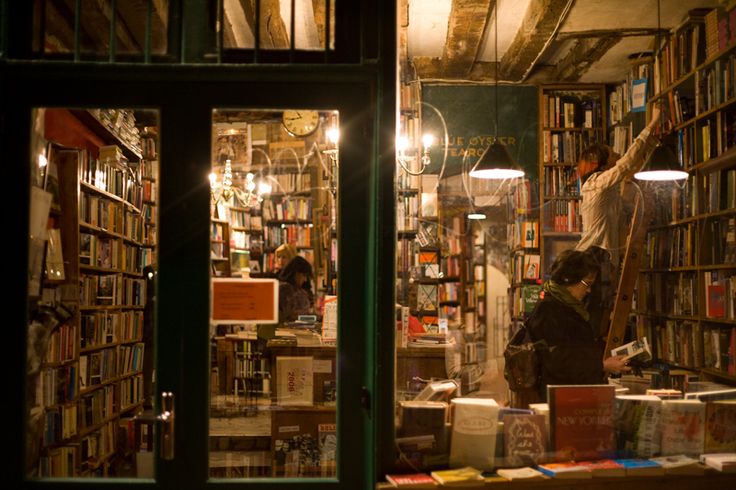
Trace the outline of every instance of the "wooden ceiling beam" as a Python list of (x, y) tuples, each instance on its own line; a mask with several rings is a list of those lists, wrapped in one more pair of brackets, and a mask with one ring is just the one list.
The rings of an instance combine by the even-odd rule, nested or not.
[[(145, 47), (146, 26), (148, 11), (148, 0), (127, 0), (117, 2), (118, 15), (139, 46)], [(151, 51), (154, 53), (159, 53), (165, 50), (168, 42), (168, 26), (169, 4), (169, 0), (154, 0), (152, 3), (151, 20)]]
[[(613, 35), (618, 35), (622, 37), (654, 36), (657, 32), (657, 28), (626, 28), (628, 29), (608, 30), (595, 30), (581, 31), (558, 33), (555, 38), (555, 41), (563, 41), (571, 39), (586, 38), (598, 38)], [(667, 35), (669, 31), (661, 28), (660, 33), (663, 38)]]
[[(325, 0), (312, 0), (312, 8), (314, 12), (314, 18), (316, 25), (320, 47), (325, 47), (326, 23), (328, 22), (328, 18), (333, 18), (334, 16), (335, 1), (330, 1), (330, 16), (326, 16)], [(334, 38), (334, 24), (331, 28), (330, 36)]]
[[(112, 14), (109, 3), (103, 0), (96, 0), (84, 3), (84, 8), (81, 15), (82, 19), (81, 25), (93, 41), (95, 50), (104, 47), (106, 51), (109, 50), (110, 29), (110, 25)], [(114, 27), (116, 39), (116, 53), (138, 53), (143, 51), (143, 38), (139, 42), (130, 31), (125, 19), (119, 18)], [(143, 24), (143, 29), (145, 29), (145, 16), (142, 20)], [(67, 0), (73, 3), (74, 0)]]
[(553, 75), (554, 79), (563, 82), (577, 81), (594, 63), (601, 59), (606, 52), (621, 41), (622, 37), (616, 34), (612, 34), (601, 38), (594, 39), (590, 38), (578, 40), (565, 57), (558, 63)]
[(485, 29), (491, 12), (496, 4), (496, 0), (453, 0), (448, 23), (447, 39), (441, 61), (443, 78), (465, 78), (470, 72), (476, 60)]
[(526, 14), (514, 39), (502, 59), (499, 69), (499, 76), (502, 80), (521, 81), (531, 69), (541, 54), (545, 49), (549, 39), (553, 36), (558, 25), (567, 13), (566, 8), (569, 2), (565, 0), (532, 0), (529, 5)]
[(416, 56), (411, 59), (417, 79), (438, 79), (443, 77), (443, 71), (442, 64), (440, 58), (424, 56)]
[(262, 0), (260, 8), (260, 17), (259, 21), (260, 29), (260, 47), (264, 49), (287, 49), (290, 47), (289, 36), (289, 28), (285, 23), (281, 16), (280, 9), (280, 0)]

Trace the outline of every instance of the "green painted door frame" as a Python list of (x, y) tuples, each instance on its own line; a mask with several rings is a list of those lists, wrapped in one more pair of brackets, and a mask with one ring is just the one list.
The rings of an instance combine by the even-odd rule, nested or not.
[[(285, 66), (164, 65), (68, 63), (19, 60), (7, 55), (17, 51), (10, 36), (30, 32), (7, 21), (10, 15), (21, 11), (20, 22), (29, 10), (10, 1), (2, 1), (3, 58), (0, 62), (0, 138), (6, 187), (5, 214), (11, 244), (6, 275), (12, 287), (6, 304), (12, 315), (6, 329), (7, 355), (1, 356), (7, 383), (3, 415), (8, 429), (5, 442), (11, 454), (3, 460), (3, 471), (13, 488), (122, 488), (134, 485), (159, 488), (249, 487), (258, 488), (371, 489), (392, 462), (393, 404), (394, 201), (393, 196), (396, 66), (395, 1), (361, 1), (364, 28), (361, 63), (351, 65)], [(27, 300), (28, 216), (31, 109), (35, 107), (122, 107), (159, 109), (161, 129), (157, 363), (158, 389), (177, 393), (177, 459), (169, 462), (159, 461), (157, 482), (107, 481), (24, 482), (22, 477), (24, 436), (23, 423)], [(267, 108), (308, 107), (339, 110), (341, 122), (339, 228), (340, 397), (338, 403), (340, 482), (335, 482), (276, 480), (207, 483), (207, 467), (209, 266), (209, 190), (205, 176), (209, 173), (211, 109), (223, 107)], [(195, 49), (197, 42), (188, 40), (186, 49)], [(203, 7), (203, 0), (182, 3)]]

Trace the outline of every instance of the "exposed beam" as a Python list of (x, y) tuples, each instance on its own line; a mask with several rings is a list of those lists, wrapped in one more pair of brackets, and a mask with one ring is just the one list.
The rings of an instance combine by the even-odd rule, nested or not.
[[(325, 0), (312, 0), (312, 7), (318, 35), (319, 42), (319, 46), (324, 47), (325, 45), (326, 23), (328, 20), (325, 9)], [(334, 17), (335, 0), (330, 2), (330, 18)], [(334, 38), (334, 24), (331, 28), (330, 36)]]
[[(118, 15), (132, 35), (136, 43), (143, 49), (145, 45), (146, 24), (146, 20), (148, 13), (148, 0), (128, 0), (117, 2)], [(153, 0), (152, 4), (151, 27), (151, 49), (152, 53), (161, 53), (165, 52), (168, 39), (168, 20), (169, 0)]]
[(398, 34), (399, 38), (398, 43), (398, 60), (400, 64), (400, 72), (403, 82), (407, 82), (413, 79), (415, 74), (411, 70), (411, 63), (408, 54), (408, 19), (409, 13), (408, 0), (400, 0), (398, 10)]
[[(81, 13), (82, 20), (81, 24), (92, 40), (93, 46), (83, 46), (82, 52), (86, 49), (91, 49), (100, 53), (103, 47), (105, 51), (109, 51), (110, 39), (110, 22), (112, 17), (112, 13), (109, 3), (103, 0), (93, 0), (95, 1), (85, 2)], [(120, 22), (116, 22), (115, 26), (116, 44), (116, 54), (137, 53), (143, 52), (144, 44), (135, 39), (126, 22), (126, 19), (122, 18)], [(73, 3), (73, 0), (67, 0), (67, 2)]]
[(252, 10), (253, 6), (251, 1), (247, 0), (225, 0), (223, 3), (223, 42), (224, 48), (252, 48), (254, 44), (253, 14)]
[(557, 65), (553, 78), (562, 82), (579, 80), (582, 75), (611, 48), (621, 41), (621, 36), (617, 35), (610, 35), (605, 37), (596, 39), (582, 39), (578, 40), (565, 57)]
[(418, 79), (435, 79), (442, 78), (443, 72), (441, 60), (438, 58), (424, 56), (412, 57), (412, 62), (414, 67), (414, 71)]
[(532, 0), (529, 5), (525, 16), (515, 37), (501, 61), (499, 77), (506, 80), (521, 81), (525, 75), (529, 71), (545, 48), (549, 40), (553, 35), (558, 25), (567, 13), (568, 0)]
[[(556, 41), (562, 41), (570, 39), (587, 38), (598, 38), (611, 35), (617, 35), (624, 37), (654, 36), (658, 33), (656, 28), (626, 28), (628, 29), (610, 30), (594, 30), (570, 32), (558, 33), (555, 38)], [(669, 30), (661, 28), (660, 33), (663, 38), (669, 33)]]
[(453, 0), (448, 23), (447, 39), (441, 60), (442, 64), (443, 78), (465, 78), (471, 70), (476, 59), (482, 38), (488, 22), (489, 14), (495, 5), (497, 0)]
[(260, 24), (260, 47), (266, 49), (288, 49), (290, 45), (289, 40), (289, 29), (281, 17), (280, 8), (280, 0), (261, 0), (259, 26)]
[(73, 11), (70, 12), (67, 5), (62, 2), (52, 2), (46, 3), (45, 22), (42, 44), (39, 48), (41, 52), (72, 52), (74, 48), (74, 30)]

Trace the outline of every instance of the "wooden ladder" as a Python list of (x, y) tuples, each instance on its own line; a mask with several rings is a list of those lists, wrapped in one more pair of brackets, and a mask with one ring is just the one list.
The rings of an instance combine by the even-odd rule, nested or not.
[(623, 344), (628, 316), (631, 310), (633, 293), (637, 280), (641, 259), (641, 251), (646, 238), (647, 227), (650, 222), (654, 208), (653, 191), (649, 189), (642, 189), (637, 196), (627, 238), (625, 251), (615, 299), (611, 312), (611, 320), (604, 352), (604, 359), (610, 356), (610, 351)]

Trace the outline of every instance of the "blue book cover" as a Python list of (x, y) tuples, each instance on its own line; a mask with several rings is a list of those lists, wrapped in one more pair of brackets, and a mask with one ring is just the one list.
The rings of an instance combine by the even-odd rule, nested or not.
[(647, 81), (646, 77), (641, 79), (632, 80), (631, 95), (631, 112), (643, 112), (646, 110), (647, 88)]
[(657, 462), (648, 459), (628, 458), (624, 458), (620, 459), (614, 459), (615, 462), (621, 464), (626, 470), (627, 475), (663, 475), (665, 472), (664, 468)]

